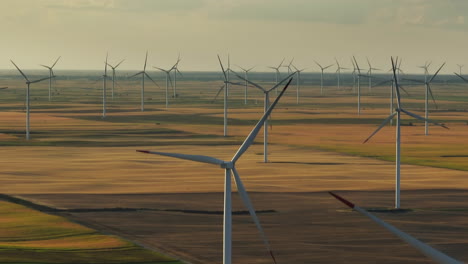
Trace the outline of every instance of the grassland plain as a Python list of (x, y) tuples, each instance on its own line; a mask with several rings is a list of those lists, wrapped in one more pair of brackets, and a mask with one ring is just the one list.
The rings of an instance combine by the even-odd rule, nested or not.
[(110, 235), (105, 235), (97, 231), (72, 222), (63, 217), (42, 213), (18, 204), (0, 200), (0, 210), (1, 214), (0, 225), (0, 263), (116, 263), (151, 263), (155, 264), (170, 263), (182, 263), (164, 255), (150, 251), (120, 238)]
[[(263, 96), (253, 89), (247, 107), (243, 103), (243, 89), (231, 89), (229, 138), (222, 137), (222, 100), (211, 102), (221, 82), (180, 81), (180, 98), (172, 99), (169, 110), (163, 110), (163, 91), (149, 87), (146, 100), (147, 112), (139, 112), (139, 82), (122, 82), (115, 101), (109, 100), (108, 117), (101, 119), (100, 84), (91, 87), (83, 84), (83, 80), (59, 80), (60, 87), (52, 102), (46, 102), (45, 85), (37, 86), (32, 104), (32, 141), (24, 142), (24, 92), (14, 80), (2, 98), (0, 163), (4, 171), (0, 180), (0, 192), (18, 195), (42, 204), (69, 211), (66, 216), (94, 225), (98, 228), (183, 257), (194, 263), (218, 263), (221, 255), (221, 215), (192, 213), (186, 210), (221, 212), (223, 180), (220, 169), (189, 162), (134, 153), (137, 147), (193, 154), (203, 153), (224, 159), (230, 158), (262, 113)], [(341, 191), (361, 205), (391, 208), (394, 179), (394, 140), (394, 128), (385, 128), (368, 144), (361, 143), (388, 114), (388, 87), (374, 88), (372, 94), (363, 93), (361, 117), (356, 115), (356, 97), (348, 86), (342, 90), (327, 86), (326, 96), (319, 96), (319, 87), (303, 85), (301, 104), (295, 105), (295, 90), (292, 86), (273, 114), (271, 125), (270, 164), (260, 163), (262, 153), (261, 138), (239, 161), (239, 171), (258, 209), (273, 212), (259, 214), (282, 263), (376, 263), (426, 263), (425, 259), (378, 228), (369, 229), (367, 221), (344, 210), (323, 192), (331, 189)], [(404, 119), (402, 156), (405, 163), (402, 168), (403, 206), (412, 209), (410, 213), (397, 216), (382, 213), (383, 218), (462, 260), (466, 260), (466, 229), (462, 224), (466, 219), (466, 208), (463, 204), (468, 177), (464, 156), (468, 143), (459, 139), (467, 137), (466, 122), (467, 118), (464, 86), (439, 84), (433, 92), (445, 98), (431, 115), (452, 127), (449, 131), (431, 127), (431, 136), (424, 138), (421, 123), (411, 119)], [(235, 216), (235, 261), (242, 263), (270, 263), (247, 215)], [(423, 102), (420, 96), (404, 97), (405, 107), (421, 113)], [(411, 94), (422, 92), (422, 87), (415, 86), (408, 89)], [(237, 199), (235, 210), (243, 210)], [(350, 221), (346, 227), (342, 225), (348, 216)], [(427, 224), (427, 219), (433, 220), (434, 224)], [(433, 230), (443, 230), (442, 234)]]

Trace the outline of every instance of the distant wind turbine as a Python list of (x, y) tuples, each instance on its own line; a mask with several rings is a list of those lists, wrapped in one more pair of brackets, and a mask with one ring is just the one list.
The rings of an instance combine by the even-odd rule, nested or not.
[(116, 76), (115, 72), (117, 67), (119, 67), (119, 66), (123, 61), (124, 63), (124, 59), (119, 62), (119, 63), (114, 66), (108, 63), (107, 64), (110, 68), (111, 66), (112, 72), (112, 92), (111, 90), (112, 95), (112, 99), (114, 99), (114, 95), (115, 83)]
[(407, 243), (432, 260), (437, 263), (444, 264), (461, 264), (463, 263), (437, 250), (415, 238), (378, 218), (364, 209), (347, 200), (336, 194), (332, 192), (328, 193), (338, 200), (352, 209), (367, 217), (379, 225), (383, 227), (399, 238)]
[(148, 52), (146, 52), (145, 62), (144, 64), (143, 71), (137, 73), (133, 75), (129, 76), (129, 78), (131, 78), (133, 77), (141, 74), (142, 78), (141, 83), (141, 111), (144, 111), (144, 105), (145, 87), (145, 76), (148, 77), (159, 89), (159, 85), (146, 73), (147, 60), (148, 56)]
[(55, 76), (43, 78), (37, 80), (31, 81), (28, 78), (12, 60), (10, 60), (24, 78), (26, 81), (27, 86), (26, 95), (26, 140), (30, 140), (30, 84), (39, 82), (53, 78)]
[(168, 70), (157, 67), (152, 67), (166, 73), (166, 80), (165, 97), (166, 109), (168, 109), (169, 103), (168, 99), (169, 89), (168, 91), (169, 81), (172, 87), (173, 86), (172, 81), (170, 75), (171, 71), (174, 70), (178, 63), (178, 61), (169, 69)]
[(369, 93), (373, 92), (372, 91), (372, 72), (375, 70), (381, 70), (377, 68), (373, 68), (368, 58), (367, 59), (366, 57), (369, 68), (368, 71), (369, 79), (368, 77), (369, 83)]
[[(269, 93), (274, 90), (276, 90), (278, 86), (279, 86), (294, 75), (297, 73), (295, 72), (291, 73), (291, 74), (279, 82), (271, 88), (270, 89), (266, 89), (263, 87), (255, 83), (244, 78), (238, 74), (234, 72), (233, 72), (238, 78), (243, 80), (247, 82), (253, 86), (261, 90), (264, 94), (264, 113), (266, 113), (270, 106), (269, 101)], [(268, 163), (268, 119), (266, 119), (264, 123), (264, 163)]]
[(245, 84), (244, 95), (244, 104), (247, 104), (248, 90), (248, 74), (255, 66), (248, 69), (246, 69), (240, 66), (237, 66), (244, 71)]
[(289, 80), (289, 81), (276, 99), (249, 134), (231, 160), (225, 161), (212, 157), (201, 155), (192, 155), (141, 150), (136, 150), (139, 152), (164, 156), (204, 163), (220, 166), (225, 172), (224, 195), (224, 209), (223, 232), (223, 264), (232, 264), (232, 202), (231, 195), (232, 190), (231, 183), (231, 172), (234, 176), (234, 180), (241, 198), (244, 204), (248, 209), (268, 251), (276, 264), (276, 261), (268, 240), (264, 232), (248, 194), (235, 166), (240, 157), (244, 154), (253, 143), (262, 126), (290, 84), (292, 79)]
[(279, 70), (282, 66), (283, 63), (285, 59), (284, 57), (280, 64), (276, 67), (272, 66), (267, 67), (275, 70), (275, 84), (278, 84), (279, 79), (280, 75), (280, 71)]
[(103, 109), (102, 118), (105, 118), (106, 116), (106, 108), (107, 90), (107, 80), (108, 76), (107, 74), (108, 58), (108, 54), (106, 54), (106, 59), (104, 64), (105, 66), (103, 78), (103, 98), (102, 96), (103, 104)]
[(404, 79), (406, 80), (421, 83), (425, 85), (425, 120), (426, 118), (425, 125), (425, 134), (427, 137), (429, 128), (428, 127), (428, 123), (427, 119), (429, 118), (429, 95), (430, 95), (436, 107), (437, 107), (436, 101), (435, 100), (431, 89), (430, 84), (444, 66), (446, 62), (444, 62), (433, 76), (432, 76), (428, 82), (426, 77), (424, 82), (422, 81), (411, 79)]
[(181, 72), (179, 71), (178, 66), (179, 62), (181, 61), (180, 57), (180, 53), (178, 56), (177, 62), (174, 68), (174, 80), (173, 93), (173, 97), (176, 98), (178, 97), (177, 90), (177, 75), (178, 73), (181, 77), (183, 76)]
[(401, 88), (398, 83), (397, 72), (398, 58), (394, 61), (393, 56), (391, 59), (393, 72), (394, 86), (397, 98), (397, 107), (394, 112), (387, 117), (382, 123), (363, 143), (367, 142), (391, 120), (396, 116), (397, 117), (396, 128), (396, 177), (395, 200), (395, 208), (400, 209), (400, 153), (401, 131), (401, 112), (411, 117), (424, 121), (428, 121), (434, 124), (448, 129), (445, 125), (426, 119), (420, 116), (410, 112), (402, 108), (400, 93)]
[[(319, 67), (321, 70), (321, 79), (320, 94), (323, 95), (323, 78), (324, 70), (325, 70), (333, 66), (333, 64), (329, 65), (324, 67), (316, 61), (314, 61)], [(339, 81), (338, 82), (338, 87), (339, 85)], [(338, 64), (338, 68), (340, 68), (339, 66)], [(343, 69), (342, 67), (341, 69)], [(339, 78), (337, 79), (339, 80)]]
[(337, 67), (336, 74), (337, 72), (337, 88), (340, 89), (340, 84), (341, 74), (341, 70), (344, 70), (349, 68), (341, 67), (340, 65), (336, 58), (335, 59)]
[(360, 90), (360, 85), (361, 69), (358, 64), (356, 58), (353, 56), (352, 60), (355, 70), (357, 70), (357, 74), (355, 74), (355, 75), (357, 79), (357, 86), (358, 104), (358, 115), (360, 115), (360, 109), (361, 111), (360, 103), (360, 99), (361, 95)]
[(294, 68), (298, 78), (297, 77), (296, 86), (296, 103), (299, 104), (300, 96), (300, 88), (301, 76), (301, 72), (305, 70), (307, 68), (304, 68), (300, 69), (300, 70), (293, 65)]
[(48, 96), (48, 100), (51, 101), (51, 96), (52, 82), (52, 78), (55, 76), (53, 70), (54, 67), (57, 63), (61, 57), (60, 55), (56, 60), (52, 65), (52, 66), (41, 65), (49, 70), (49, 85)]

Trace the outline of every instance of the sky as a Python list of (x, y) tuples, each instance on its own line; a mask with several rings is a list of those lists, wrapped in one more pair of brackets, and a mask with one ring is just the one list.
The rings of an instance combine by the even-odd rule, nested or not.
[[(468, 71), (468, 1), (464, 0), (136, 0), (0, 0), (0, 29), (2, 33), (0, 53), (0, 69), (13, 69), (10, 58), (24, 69), (40, 69), (39, 64), (51, 65), (58, 56), (62, 57), (55, 69), (102, 69), (107, 51), (111, 65), (125, 59), (120, 69), (129, 70), (142, 70), (145, 54), (149, 52), (148, 69), (155, 70), (152, 66), (170, 68), (181, 54), (180, 71), (219, 71), (217, 53), (225, 62), (229, 53), (232, 69), (238, 69), (236, 65), (247, 68), (255, 66), (255, 71), (272, 71), (267, 66), (277, 66), (283, 59), (287, 62), (294, 58), (293, 64), (298, 68), (312, 72), (319, 71), (314, 60), (324, 65), (333, 64), (336, 57), (343, 67), (351, 67), (350, 56), (355, 56), (361, 68), (368, 68), (366, 57), (370, 60), (373, 67), (382, 69), (386, 72), (390, 67), (390, 56), (399, 56), (403, 59), (402, 68), (407, 72), (417, 73), (423, 71), (417, 67), (428, 61), (434, 62), (430, 69), (433, 73), (440, 64), (448, 62), (441, 73), (459, 72), (457, 64), (465, 64)], [(334, 65), (329, 71), (337, 70)]]

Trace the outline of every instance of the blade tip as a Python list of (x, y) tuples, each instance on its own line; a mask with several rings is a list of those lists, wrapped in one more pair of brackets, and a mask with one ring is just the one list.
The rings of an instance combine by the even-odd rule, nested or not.
[(147, 150), (136, 150), (136, 152), (139, 152), (148, 154), (151, 152)]
[(353, 208), (356, 206), (353, 203), (332, 192), (330, 190), (329, 194), (336, 198), (336, 199), (340, 201), (346, 205), (351, 208)]

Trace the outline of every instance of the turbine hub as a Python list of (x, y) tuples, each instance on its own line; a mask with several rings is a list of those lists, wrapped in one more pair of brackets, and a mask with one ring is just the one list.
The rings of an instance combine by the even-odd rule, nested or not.
[(235, 165), (231, 162), (225, 162), (219, 166), (221, 166), (221, 168), (228, 169), (232, 169), (234, 166)]

